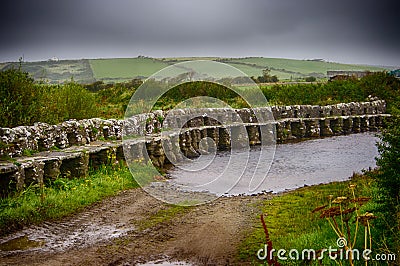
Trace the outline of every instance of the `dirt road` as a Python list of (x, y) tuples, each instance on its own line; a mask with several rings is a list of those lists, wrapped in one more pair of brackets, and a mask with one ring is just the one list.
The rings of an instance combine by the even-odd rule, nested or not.
[[(246, 264), (237, 260), (237, 251), (239, 243), (254, 224), (254, 219), (260, 211), (259, 207), (263, 200), (270, 199), (270, 195), (222, 198), (207, 204), (184, 208), (178, 208), (164, 203), (155, 199), (140, 189), (133, 189), (102, 201), (89, 207), (81, 212), (56, 222), (47, 222), (41, 225), (28, 228), (11, 235), (6, 239), (0, 239), (0, 243), (7, 241), (15, 244), (0, 251), (0, 265), (135, 265), (155, 260), (184, 261), (194, 265), (227, 265)], [(24, 243), (19, 251), (13, 250), (20, 239)]]

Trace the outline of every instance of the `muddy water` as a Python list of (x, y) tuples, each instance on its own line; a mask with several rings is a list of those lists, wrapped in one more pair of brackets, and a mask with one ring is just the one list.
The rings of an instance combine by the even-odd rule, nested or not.
[[(296, 143), (277, 145), (274, 158), (271, 165), (261, 165), (257, 164), (262, 153), (259, 148), (255, 148), (248, 152), (222, 152), (213, 157), (203, 156), (199, 159), (205, 162), (195, 162), (207, 166), (202, 169), (191, 171), (190, 166), (172, 168), (169, 172), (171, 178), (171, 182), (178, 186), (191, 190), (200, 191), (207, 191), (219, 195), (253, 194), (263, 192), (280, 192), (310, 185), (346, 180), (355, 172), (361, 172), (361, 170), (375, 167), (375, 157), (379, 155), (375, 144), (379, 139), (372, 133), (365, 133), (304, 141)], [(231, 164), (233, 155), (245, 162), (246, 168), (241, 164)], [(259, 168), (257, 172), (253, 169)]]
[(155, 260), (156, 261), (151, 261), (141, 264), (137, 264), (137, 266), (179, 266), (189, 266), (193, 265), (187, 262), (179, 261), (168, 260), (170, 259), (166, 258), (165, 259)]
[(26, 251), (57, 252), (67, 250), (73, 248), (80, 247), (80, 248), (89, 246), (99, 242), (115, 238), (122, 236), (132, 229), (118, 228), (114, 225), (94, 224), (82, 224), (77, 228), (68, 228), (69, 224), (55, 223), (45, 223), (40, 226), (34, 226), (21, 231), (4, 238), (0, 239), (0, 257), (8, 255), (21, 253)]

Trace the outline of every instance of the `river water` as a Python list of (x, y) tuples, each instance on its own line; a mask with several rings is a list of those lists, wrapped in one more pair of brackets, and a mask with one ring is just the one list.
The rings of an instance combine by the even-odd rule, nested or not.
[[(375, 158), (379, 155), (375, 144), (379, 139), (372, 133), (363, 133), (343, 136), (309, 140), (296, 143), (282, 144), (276, 146), (275, 155), (271, 156), (273, 149), (261, 152), (260, 147), (252, 148), (249, 153), (245, 151), (233, 152), (219, 152), (215, 155), (205, 155), (193, 162), (193, 166), (189, 164), (172, 168), (169, 172), (171, 178), (170, 182), (179, 187), (192, 191), (199, 191), (212, 193), (218, 195), (237, 195), (242, 194), (246, 195), (264, 192), (272, 192), (276, 193), (309, 185), (347, 180), (355, 172), (360, 172), (364, 169), (376, 167)], [(272, 161), (268, 158), (262, 161), (263, 157), (273, 157)], [(204, 167), (195, 166), (200, 165)]]

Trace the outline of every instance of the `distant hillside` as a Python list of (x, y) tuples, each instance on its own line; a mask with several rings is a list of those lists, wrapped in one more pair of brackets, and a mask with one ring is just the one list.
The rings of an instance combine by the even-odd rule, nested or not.
[[(29, 72), (36, 80), (41, 81), (48, 83), (62, 83), (67, 82), (73, 80), (80, 83), (91, 83), (95, 81), (91, 66), (90, 65), (89, 60), (85, 59), (79, 60), (71, 60), (49, 61), (27, 62), (21, 62), (21, 68), (25, 71)], [(12, 63), (4, 64), (2, 69), (17, 68), (20, 66), (20, 63)]]
[[(180, 62), (192, 60), (213, 60), (229, 64), (239, 69), (250, 76), (260, 76), (263, 69), (270, 69), (272, 75), (276, 75), (281, 80), (294, 80), (310, 76), (314, 76), (318, 78), (326, 78), (327, 70), (358, 70), (381, 71), (388, 68), (381, 67), (357, 65), (334, 63), (317, 60), (301, 60), (257, 57), (245, 58), (227, 58), (205, 57), (167, 58), (155, 59), (157, 58), (140, 57), (136, 58), (91, 59), (71, 60), (50, 61), (30, 62), (22, 62), (22, 69), (30, 73), (35, 79), (50, 83), (62, 83), (72, 79), (77, 82), (82, 83), (90, 83), (101, 80), (107, 83), (124, 81), (136, 78), (146, 78), (167, 66)], [(0, 63), (0, 69), (15, 68), (19, 67), (19, 63)]]
[(299, 60), (275, 58), (241, 58), (239, 59), (234, 58), (230, 59), (222, 59), (221, 61), (229, 64), (241, 70), (250, 76), (258, 76), (263, 69), (269, 68), (272, 75), (277, 75), (280, 80), (287, 80), (312, 76), (319, 78), (325, 78), (328, 70), (359, 70), (380, 71), (384, 70), (383, 68), (371, 66), (353, 65), (327, 62), (318, 60)]

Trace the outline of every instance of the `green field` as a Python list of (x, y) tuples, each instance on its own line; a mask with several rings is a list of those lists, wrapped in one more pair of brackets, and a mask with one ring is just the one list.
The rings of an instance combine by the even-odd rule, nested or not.
[[(262, 75), (262, 70), (266, 68), (265, 66), (263, 67), (256, 67), (249, 65), (245, 64), (241, 64), (230, 62), (226, 64), (228, 64), (232, 66), (237, 68), (246, 74), (251, 77), (252, 76), (257, 77), (261, 75)], [(297, 74), (293, 74), (281, 71), (276, 70), (272, 69), (270, 73), (271, 75), (275, 75), (281, 80), (289, 80), (292, 78), (302, 77), (302, 75)]]
[[(106, 83), (112, 83), (121, 82), (138, 78), (143, 79), (170, 65), (181, 62), (195, 60), (211, 60), (229, 64), (239, 69), (249, 76), (257, 77), (261, 75), (263, 69), (270, 68), (270, 75), (276, 75), (279, 79), (284, 81), (301, 79), (308, 76), (314, 76), (321, 79), (326, 78), (327, 70), (361, 70), (380, 71), (385, 69), (378, 67), (335, 63), (331, 62), (272, 58), (255, 57), (247, 58), (227, 58), (205, 57), (156, 58), (140, 57), (135, 58), (86, 59), (76, 60), (45, 61), (37, 62), (22, 62), (22, 69), (30, 73), (36, 80), (40, 80), (49, 83), (63, 83), (72, 79), (77, 82), (82, 83), (91, 83), (95, 81), (103, 81)], [(0, 63), (0, 69), (5, 69), (13, 67), (18, 69), (19, 63)]]
[(101, 80), (105, 82), (116, 81), (118, 82), (135, 78), (145, 78), (150, 76), (154, 73), (170, 65), (157, 59), (147, 58), (117, 58), (115, 59), (95, 59), (89, 60), (94, 76), (95, 80)]

